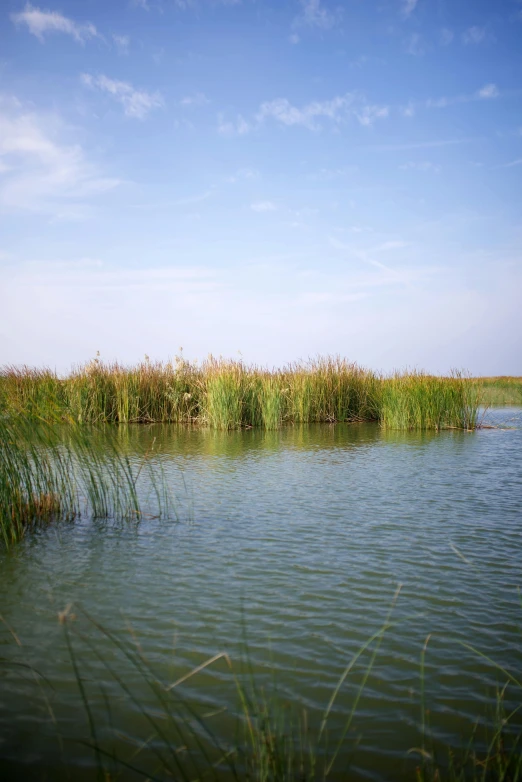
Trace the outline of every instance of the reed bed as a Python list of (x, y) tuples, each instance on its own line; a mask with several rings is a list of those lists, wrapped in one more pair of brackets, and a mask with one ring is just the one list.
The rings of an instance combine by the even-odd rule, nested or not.
[(104, 363), (98, 358), (62, 377), (47, 369), (4, 367), (0, 372), (0, 408), (7, 414), (19, 414), (29, 419), (82, 424), (171, 422), (205, 425), (224, 430), (260, 426), (271, 430), (292, 423), (373, 421), (393, 429), (471, 429), (476, 427), (483, 394), (483, 386), (458, 372), (443, 378), (416, 371), (384, 376), (337, 357), (326, 357), (271, 370), (238, 361), (210, 358), (201, 364), (190, 362), (179, 356), (175, 360), (164, 363), (146, 360), (134, 367)]
[(476, 379), (475, 383), (480, 390), (480, 394), (484, 404), (495, 406), (518, 406), (522, 405), (522, 377), (498, 376), (500, 377), (485, 377)]

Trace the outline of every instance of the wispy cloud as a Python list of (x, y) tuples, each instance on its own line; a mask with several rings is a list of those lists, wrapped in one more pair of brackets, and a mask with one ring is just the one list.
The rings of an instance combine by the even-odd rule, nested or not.
[(255, 169), (245, 167), (239, 169), (233, 174), (226, 178), (226, 182), (233, 184), (237, 182), (242, 180), (246, 180), (255, 179), (259, 177), (259, 172)]
[(336, 121), (341, 110), (345, 110), (347, 104), (352, 102), (351, 97), (344, 96), (321, 102), (317, 101), (307, 104), (301, 108), (292, 105), (288, 99), (281, 98), (266, 102), (261, 105), (256, 118), (260, 121), (271, 118), (286, 126), (297, 125), (303, 125), (311, 129), (316, 128), (316, 119), (322, 117)]
[(404, 17), (409, 17), (413, 12), (417, 6), (418, 0), (402, 0), (402, 5), (401, 12)]
[(406, 151), (410, 150), (435, 148), (470, 143), (478, 139), (473, 138), (458, 138), (454, 139), (450, 139), (434, 140), (402, 143), (396, 144), (372, 145), (371, 149), (382, 152)]
[(411, 55), (416, 56), (422, 56), (425, 52), (425, 45), (422, 36), (418, 33), (413, 33), (406, 39), (406, 52)]
[(522, 158), (520, 158), (494, 167), (497, 169), (503, 169), (516, 167), (522, 165)]
[(215, 189), (209, 189), (199, 194), (184, 196), (170, 200), (156, 201), (148, 201), (140, 203), (132, 204), (132, 208), (145, 211), (152, 211), (190, 206), (204, 202), (211, 198), (215, 193)]
[(472, 26), (465, 30), (462, 36), (463, 43), (467, 45), (472, 44), (476, 45), (485, 41), (486, 39), (486, 30), (484, 27)]
[(115, 45), (119, 54), (123, 55), (127, 55), (129, 53), (130, 43), (130, 37), (126, 35), (113, 34), (112, 38)]
[(404, 117), (410, 118), (414, 116), (415, 116), (415, 106), (414, 104), (411, 100), (407, 105), (402, 107), (401, 112)]
[(301, 12), (294, 18), (293, 25), (294, 28), (305, 26), (327, 30), (332, 28), (338, 24), (342, 15), (341, 9), (330, 10), (323, 5), (322, 0), (300, 0)]
[(406, 163), (399, 166), (400, 170), (414, 170), (424, 172), (431, 172), (438, 173), (440, 170), (440, 166), (429, 161), (410, 161)]
[(389, 108), (386, 106), (366, 105), (354, 110), (354, 114), (361, 125), (368, 127), (372, 125), (376, 119), (382, 119), (388, 117), (389, 113)]
[(431, 98), (426, 100), (425, 105), (428, 108), (445, 108), (449, 106), (483, 100), (489, 100), (494, 99), (500, 96), (500, 92), (497, 86), (493, 82), (485, 85), (474, 93), (451, 96), (443, 96), (435, 99)]
[(350, 116), (355, 117), (362, 126), (371, 126), (375, 120), (388, 116), (389, 110), (388, 106), (373, 105), (368, 103), (359, 95), (348, 93), (325, 101), (315, 101), (300, 107), (293, 106), (287, 98), (280, 98), (262, 104), (256, 116), (257, 122), (262, 122), (268, 119), (274, 120), (280, 124), (288, 126), (303, 126), (311, 130), (319, 129), (318, 120), (325, 119), (338, 123)]
[(391, 253), (408, 247), (410, 243), (399, 239), (386, 241), (376, 246), (364, 249), (357, 245), (344, 243), (335, 238), (330, 237), (329, 244), (335, 249), (349, 252), (355, 258), (380, 270), (384, 274), (373, 281), (378, 285), (389, 285), (395, 283), (408, 285), (426, 276), (430, 276), (436, 271), (432, 268), (413, 267), (407, 268), (394, 268), (373, 257), (382, 253)]
[(488, 99), (495, 98), (499, 96), (499, 91), (496, 85), (492, 83), (486, 85), (478, 91), (477, 95), (481, 99)]
[(44, 41), (45, 35), (53, 33), (62, 33), (70, 36), (77, 42), (83, 44), (86, 40), (97, 37), (101, 37), (94, 25), (90, 22), (78, 23), (56, 11), (43, 10), (27, 3), (23, 11), (11, 14), (12, 21), (19, 26), (25, 25), (31, 34), (35, 35), (40, 41)]
[(271, 201), (262, 201), (256, 202), (251, 204), (250, 207), (252, 210), (259, 213), (275, 211), (277, 208), (275, 204)]
[(204, 93), (198, 92), (196, 93), (185, 97), (181, 99), (180, 104), (182, 106), (189, 107), (196, 106), (194, 107), (203, 106), (211, 103), (209, 99)]
[(164, 104), (163, 98), (159, 92), (149, 92), (135, 88), (128, 82), (111, 79), (104, 75), (95, 76), (85, 73), (80, 76), (83, 84), (93, 89), (97, 89), (108, 94), (123, 106), (124, 112), (126, 116), (139, 119), (143, 119), (152, 109), (161, 108)]
[(451, 29), (447, 28), (442, 28), (439, 34), (439, 41), (442, 46), (447, 46), (451, 44), (454, 39), (454, 33)]
[(218, 131), (221, 135), (228, 136), (241, 136), (247, 134), (252, 129), (250, 124), (239, 114), (235, 121), (226, 121), (223, 114), (218, 114)]
[(16, 99), (0, 99), (0, 160), (6, 165), (0, 186), (0, 207), (4, 210), (24, 210), (47, 213), (56, 218), (84, 217), (86, 213), (85, 202), (92, 197), (120, 185), (121, 180), (104, 176), (96, 165), (89, 162), (83, 149), (79, 144), (66, 144), (59, 138), (66, 133), (58, 116), (54, 115), (44, 115), (25, 109)]

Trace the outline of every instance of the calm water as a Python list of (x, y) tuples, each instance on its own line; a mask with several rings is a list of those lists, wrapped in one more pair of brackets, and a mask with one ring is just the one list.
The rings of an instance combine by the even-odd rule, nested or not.
[[(317, 425), (274, 432), (250, 431), (222, 433), (165, 426), (120, 428), (119, 434), (132, 455), (155, 440), (162, 468), (176, 499), (176, 519), (146, 519), (138, 524), (83, 520), (54, 526), (29, 538), (12, 553), (0, 553), (0, 771), (5, 779), (95, 779), (92, 751), (75, 741), (90, 738), (57, 613), (72, 603), (77, 616), (72, 637), (100, 736), (110, 738), (120, 756), (130, 758), (135, 741), (146, 739), (149, 731), (137, 706), (110, 677), (102, 661), (111, 663), (142, 702), (149, 703), (150, 693), (136, 673), (80, 611), (86, 609), (95, 620), (131, 641), (134, 637), (159, 678), (172, 682), (219, 651), (228, 651), (237, 666), (243, 653), (244, 636), (257, 680), (269, 689), (274, 677), (282, 701), (304, 705), (313, 731), (344, 668), (356, 651), (383, 624), (398, 585), (403, 585), (392, 614), (396, 623), (385, 635), (332, 778), (386, 780), (411, 778), (419, 757), (407, 752), (421, 743), (419, 656), (428, 633), (425, 685), (433, 745), (444, 762), (449, 744), (457, 748), (469, 738), (475, 719), (489, 715), (497, 686), (506, 678), (460, 643), (470, 643), (520, 677), (522, 612), (517, 589), (522, 583), (522, 430), (520, 410), (501, 410), (494, 418), (515, 428), (435, 434), (384, 433), (376, 426)], [(210, 718), (223, 734), (230, 730), (237, 697), (223, 660), (181, 685), (182, 695), (207, 712), (227, 708)], [(352, 707), (364, 666), (358, 666), (344, 684), (331, 715), (332, 744)], [(507, 693), (508, 704), (519, 705), (521, 693), (512, 686)], [(147, 748), (139, 754), (140, 767), (154, 768)], [(16, 663), (35, 666), (39, 676)], [(139, 779), (125, 770), (120, 779)]]

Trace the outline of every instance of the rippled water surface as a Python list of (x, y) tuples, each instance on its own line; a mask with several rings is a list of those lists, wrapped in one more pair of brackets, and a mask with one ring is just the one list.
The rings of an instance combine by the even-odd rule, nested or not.
[[(252, 430), (227, 433), (162, 426), (120, 428), (119, 435), (132, 455), (152, 443), (175, 501), (176, 517), (119, 523), (86, 519), (55, 525), (26, 539), (15, 551), (0, 554), (0, 769), (7, 779), (95, 779), (92, 751), (75, 740), (90, 738), (58, 613), (71, 603), (76, 614), (74, 641), (96, 723), (103, 732), (110, 716), (119, 726), (114, 746), (125, 754), (144, 726), (141, 714), (107, 672), (107, 659), (120, 666), (112, 644), (81, 612), (85, 611), (120, 637), (133, 638), (162, 681), (174, 681), (219, 651), (228, 651), (235, 664), (245, 655), (244, 638), (257, 682), (269, 689), (274, 679), (282, 700), (305, 708), (311, 729), (316, 729), (336, 683), (353, 654), (383, 625), (399, 584), (390, 627), (383, 640), (331, 778), (338, 779), (412, 779), (419, 757), (407, 751), (420, 745), (420, 654), (429, 633), (424, 686), (433, 747), (444, 760), (448, 745), (458, 747), (469, 738), (475, 719), (487, 716), (497, 687), (507, 678), (462, 643), (472, 645), (518, 676), (522, 676), (522, 611), (517, 590), (522, 584), (522, 437), (520, 410), (496, 411), (495, 421), (513, 428), (486, 429), (472, 433), (388, 433), (372, 425), (320, 425), (266, 432)], [(180, 685), (184, 696), (209, 710), (227, 709), (212, 718), (225, 733), (238, 701), (224, 659)], [(335, 703), (330, 728), (335, 739), (350, 712), (369, 655), (348, 677)], [(150, 694), (135, 671), (120, 667), (126, 682), (146, 701)], [(513, 686), (506, 695), (516, 706), (521, 696)], [(126, 770), (120, 778), (139, 779)]]

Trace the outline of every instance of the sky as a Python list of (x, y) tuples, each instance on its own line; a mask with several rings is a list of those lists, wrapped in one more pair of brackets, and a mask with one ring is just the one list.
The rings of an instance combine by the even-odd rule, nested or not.
[(413, 368), (442, 373), (457, 368), (477, 374), (522, 374), (522, 2), (518, 0), (105, 0), (44, 0), (44, 5), (2, 0), (0, 16), (0, 365), (45, 365), (63, 372), (96, 356), (125, 363), (174, 357), (182, 347), (186, 358), (202, 360), (210, 353), (271, 366), (336, 353), (378, 371)]

